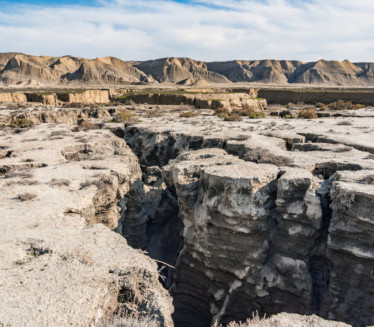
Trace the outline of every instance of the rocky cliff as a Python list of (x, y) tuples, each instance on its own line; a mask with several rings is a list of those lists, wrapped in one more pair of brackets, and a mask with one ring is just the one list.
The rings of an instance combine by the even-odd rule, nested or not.
[(136, 158), (124, 141), (116, 137), (108, 130), (72, 130), (72, 126), (66, 125), (42, 124), (31, 129), (23, 130), (4, 128), (0, 131), (0, 183), (3, 190), (0, 197), (2, 211), (0, 243), (0, 277), (1, 281), (0, 294), (2, 304), (0, 308), (0, 322), (5, 326), (97, 326), (102, 320), (120, 310), (155, 318), (160, 326), (173, 326), (171, 315), (173, 309), (170, 297), (158, 281), (158, 269), (156, 263), (142, 253), (129, 247), (125, 239), (113, 230), (119, 227), (119, 221), (128, 213), (127, 203), (131, 201), (130, 192), (141, 178), (141, 172)]
[[(175, 264), (173, 280), (170, 290), (173, 296), (175, 309), (174, 318), (176, 326), (208, 326), (214, 319), (223, 323), (248, 317), (250, 312), (257, 310), (262, 313), (273, 314), (284, 311), (305, 314), (315, 313), (326, 318), (344, 321), (359, 327), (373, 324), (373, 302), (371, 270), (373, 254), (370, 244), (372, 230), (374, 161), (370, 154), (374, 149), (358, 146), (372, 143), (363, 134), (361, 138), (357, 134), (346, 136), (347, 126), (337, 128), (334, 121), (324, 120), (324, 124), (301, 121), (266, 125), (263, 130), (254, 122), (219, 123), (209, 116), (182, 121), (169, 118), (167, 126), (157, 123), (158, 119), (154, 118), (137, 126), (129, 126), (125, 132), (125, 138), (137, 156), (146, 176), (150, 176), (147, 167), (157, 165), (162, 172), (165, 192), (169, 192), (179, 204), (180, 232), (183, 240), (170, 251), (178, 249)], [(154, 234), (143, 237), (162, 237), (171, 231), (157, 229)], [(363, 120), (355, 119), (352, 124), (365, 124)], [(177, 216), (170, 214), (168, 220), (175, 220)], [(355, 145), (349, 141), (357, 137)], [(335, 133), (328, 132), (333, 127)]]
[[(372, 271), (373, 259), (372, 245), (374, 201), (374, 147), (372, 141), (374, 115), (372, 109), (338, 112), (338, 118), (306, 119), (247, 119), (237, 122), (224, 121), (209, 110), (200, 110), (200, 116), (182, 117), (168, 106), (151, 109), (139, 105), (142, 122), (123, 125), (108, 122), (117, 111), (132, 107), (66, 108), (0, 106), (0, 172), (2, 219), (0, 223), (1, 294), (0, 322), (16, 326), (95, 326), (121, 309), (137, 315), (155, 318), (159, 326), (209, 327), (214, 321), (222, 323), (248, 319), (256, 309), (260, 314), (296, 313), (305, 315), (279, 314), (265, 322), (281, 326), (346, 326), (342, 323), (328, 322), (308, 314), (317, 314), (326, 319), (343, 321), (359, 327), (373, 325), (374, 300)], [(31, 128), (19, 128), (14, 121), (29, 121), (38, 125)], [(147, 251), (157, 264), (141, 251), (132, 249), (127, 245)], [(160, 273), (163, 285), (169, 290), (174, 302), (158, 280)]]

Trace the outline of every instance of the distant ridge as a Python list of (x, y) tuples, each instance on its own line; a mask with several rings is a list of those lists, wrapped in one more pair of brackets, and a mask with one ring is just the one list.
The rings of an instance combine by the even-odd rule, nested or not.
[(19, 53), (0, 53), (0, 86), (42, 87), (71, 85), (75, 86), (102, 85), (119, 85), (165, 83), (185, 85), (197, 85), (224, 84), (242, 82), (283, 85), (292, 84), (308, 84), (318, 86), (352, 86), (357, 87), (374, 86), (374, 63), (352, 63), (347, 60), (342, 62), (321, 60), (307, 63), (299, 61), (275, 60), (239, 60), (220, 62), (206, 62), (198, 61), (188, 58), (178, 58), (172, 57), (140, 62), (126, 61), (113, 57), (90, 59), (68, 56), (59, 57), (41, 56), (35, 56)]

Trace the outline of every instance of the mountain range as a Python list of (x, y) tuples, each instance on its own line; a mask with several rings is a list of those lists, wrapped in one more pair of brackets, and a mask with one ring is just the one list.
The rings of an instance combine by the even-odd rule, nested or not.
[(79, 85), (86, 86), (144, 84), (151, 84), (162, 83), (197, 86), (216, 84), (243, 83), (244, 82), (281, 85), (294, 84), (303, 84), (327, 86), (348, 86), (361, 87), (374, 86), (374, 63), (352, 63), (347, 60), (341, 62), (321, 60), (314, 62), (279, 60), (238, 60), (219, 62), (208, 62), (198, 61), (188, 58), (178, 58), (172, 57), (146, 61), (126, 61), (113, 57), (107, 57), (92, 59), (88, 59), (70, 56), (57, 57), (43, 56), (36, 56), (19, 53), (0, 53), (0, 86), (41, 87)]

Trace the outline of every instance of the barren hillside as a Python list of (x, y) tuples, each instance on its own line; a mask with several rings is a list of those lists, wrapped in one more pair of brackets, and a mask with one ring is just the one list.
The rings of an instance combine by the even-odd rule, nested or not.
[(125, 61), (112, 57), (89, 59), (67, 56), (60, 57), (38, 56), (16, 53), (1, 53), (0, 58), (0, 85), (7, 86), (34, 87), (62, 86), (117, 85), (167, 83), (185, 85), (203, 86), (211, 84), (223, 84), (243, 82), (281, 85), (294, 84), (305, 84), (325, 86), (350, 86), (361, 87), (374, 85), (374, 65), (370, 63), (352, 63), (346, 60), (342, 62), (321, 60), (316, 62), (305, 63), (300, 61), (272, 60), (255, 60), (251, 61), (241, 60), (207, 63), (187, 58), (178, 58), (172, 57), (141, 62)]

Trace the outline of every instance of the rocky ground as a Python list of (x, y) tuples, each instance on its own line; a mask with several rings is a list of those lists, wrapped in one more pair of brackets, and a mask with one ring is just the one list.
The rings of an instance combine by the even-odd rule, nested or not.
[[(164, 326), (172, 326), (171, 313), (176, 326), (208, 326), (217, 320), (222, 323), (248, 318), (254, 310), (270, 315), (285, 311), (307, 315), (315, 313), (327, 319), (343, 321), (356, 326), (366, 326), (374, 323), (373, 265), (374, 255), (372, 247), (374, 200), (374, 109), (331, 111), (330, 117), (311, 119), (285, 119), (278, 115), (285, 107), (269, 107), (267, 118), (226, 121), (211, 110), (196, 110), (190, 106), (136, 105), (110, 107), (58, 108), (40, 105), (4, 106), (0, 110), (0, 182), (4, 191), (1, 195), (2, 211), (0, 244), (1, 258), (1, 295), (0, 322), (12, 326), (93, 326), (122, 307), (155, 317)], [(170, 297), (158, 280), (158, 267), (175, 266), (162, 269), (163, 282), (174, 299), (174, 309)], [(166, 264), (158, 264), (128, 245), (145, 250), (154, 258)], [(333, 322), (316, 322), (312, 318), (309, 326), (339, 326)]]
[(72, 126), (66, 125), (42, 124), (28, 130), (2, 129), (0, 139), (1, 149), (0, 172), (2, 217), (0, 223), (1, 282), (0, 289), (2, 304), (0, 308), (0, 322), (5, 326), (92, 326), (122, 306), (129, 306), (133, 310), (156, 316), (166, 326), (172, 326), (171, 315), (172, 309), (170, 297), (158, 281), (157, 264), (142, 253), (129, 247), (123, 237), (111, 230), (116, 228), (121, 215), (127, 211), (125, 195), (141, 175), (137, 160), (125, 142), (106, 130), (72, 131)]

